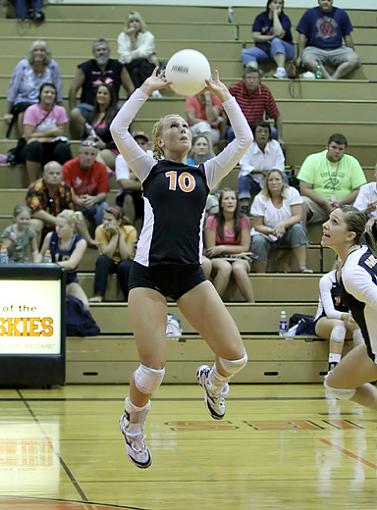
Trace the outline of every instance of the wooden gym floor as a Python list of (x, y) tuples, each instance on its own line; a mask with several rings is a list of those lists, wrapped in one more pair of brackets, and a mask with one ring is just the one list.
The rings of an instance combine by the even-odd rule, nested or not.
[(164, 386), (156, 393), (146, 429), (154, 463), (147, 471), (139, 470), (128, 462), (117, 422), (122, 409), (127, 386), (72, 386), (48, 390), (0, 390), (0, 510), (101, 510), (120, 509), (157, 510), (333, 510), (371, 510), (376, 507), (377, 487), (377, 414), (351, 403), (326, 400), (321, 385), (233, 385), (228, 398), (227, 415), (224, 422), (212, 421), (206, 413), (200, 388), (196, 386)]

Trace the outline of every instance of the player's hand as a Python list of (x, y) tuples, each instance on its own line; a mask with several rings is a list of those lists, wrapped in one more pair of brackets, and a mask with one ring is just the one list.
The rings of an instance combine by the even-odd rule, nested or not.
[(168, 82), (165, 75), (165, 71), (158, 72), (158, 67), (155, 68), (151, 76), (148, 77), (141, 86), (140, 89), (144, 91), (149, 96), (153, 91), (161, 89), (169, 86), (172, 82)]
[(220, 100), (222, 102), (226, 101), (232, 97), (228, 89), (225, 84), (220, 81), (218, 70), (215, 70), (212, 77), (206, 81), (207, 90), (212, 93), (216, 95)]

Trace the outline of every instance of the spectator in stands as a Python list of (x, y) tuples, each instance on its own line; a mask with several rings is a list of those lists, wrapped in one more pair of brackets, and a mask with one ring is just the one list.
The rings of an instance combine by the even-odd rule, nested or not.
[[(269, 88), (265, 85), (261, 83), (261, 74), (259, 70), (255, 69), (245, 68), (243, 76), (243, 80), (236, 82), (229, 87), (230, 92), (236, 99), (241, 109), (249, 124), (252, 129), (256, 122), (263, 120), (267, 117), (274, 120), (274, 128), (272, 131), (273, 138), (277, 138), (280, 144), (284, 145), (283, 139), (282, 118), (274, 98)], [(227, 136), (229, 142), (234, 136), (232, 129), (228, 127)]]
[[(136, 226), (138, 233), (140, 230), (144, 215), (144, 205), (142, 195), (142, 188), (141, 183), (129, 167), (123, 156), (119, 154), (116, 159), (115, 168), (115, 173), (117, 182), (121, 189), (120, 193), (118, 193), (116, 200), (117, 205), (123, 209), (126, 217), (132, 224)], [(153, 157), (152, 151), (148, 149), (149, 139), (147, 134), (143, 131), (133, 131), (133, 137), (139, 146), (148, 154)]]
[(109, 190), (108, 176), (106, 166), (102, 163), (96, 161), (98, 150), (95, 142), (88, 140), (81, 141), (78, 157), (66, 162), (63, 167), (63, 176), (64, 180), (73, 190), (73, 200), (75, 205), (75, 209), (82, 212), (87, 220), (94, 222), (96, 226), (102, 224), (104, 211), (109, 206), (106, 202), (106, 195)]
[(240, 161), (240, 171), (238, 180), (240, 207), (245, 214), (249, 214), (250, 204), (255, 195), (260, 192), (264, 184), (267, 171), (273, 169), (277, 169), (284, 173), (285, 163), (285, 158), (283, 152), (279, 143), (271, 138), (271, 128), (270, 124), (264, 121), (259, 121), (254, 124), (253, 133), (254, 131), (254, 140)]
[[(90, 114), (94, 108), (96, 93), (98, 86), (105, 83), (113, 87), (117, 100), (119, 96), (120, 85), (122, 85), (129, 95), (133, 92), (134, 86), (128, 73), (121, 63), (114, 59), (110, 58), (111, 49), (107, 40), (102, 38), (96, 38), (92, 44), (93, 58), (78, 65), (75, 76), (69, 90), (69, 103), (72, 135), (78, 138), (82, 132), (82, 117), (88, 119)], [(76, 105), (76, 95), (81, 88), (81, 92), (80, 103)]]
[(94, 296), (88, 301), (93, 302), (102, 302), (105, 296), (108, 279), (109, 274), (116, 273), (125, 301), (128, 301), (128, 282), (132, 259), (134, 255), (137, 238), (137, 233), (135, 227), (125, 224), (123, 219), (122, 210), (116, 206), (112, 206), (105, 209), (103, 224), (96, 227), (95, 237), (100, 255), (96, 261), (94, 287)]
[[(360, 59), (354, 50), (354, 46), (351, 34), (353, 28), (348, 15), (344, 10), (333, 6), (333, 0), (318, 0), (318, 6), (307, 10), (303, 15), (297, 26), (297, 31), (299, 32), (298, 51), (298, 64), (302, 63), (304, 67), (315, 73), (318, 65), (324, 78), (329, 79), (339, 79), (348, 75), (353, 71), (360, 66)], [(325, 65), (329, 64), (336, 69), (332, 76)], [(342, 45), (344, 39), (345, 46)]]
[(7, 111), (4, 115), (4, 120), (8, 125), (7, 137), (9, 136), (13, 124), (17, 122), (18, 132), (20, 136), (23, 132), (23, 114), (29, 106), (38, 102), (38, 98), (40, 87), (43, 83), (49, 82), (54, 84), (57, 91), (56, 100), (60, 104), (63, 99), (63, 94), (60, 67), (56, 61), (51, 58), (51, 54), (48, 49), (46, 42), (42, 40), (36, 40), (32, 44), (28, 54), (28, 57), (19, 61), (13, 70), (6, 99)]
[(313, 273), (306, 265), (306, 247), (308, 243), (304, 227), (301, 223), (303, 199), (295, 188), (288, 186), (285, 182), (283, 174), (280, 170), (274, 169), (268, 172), (262, 190), (255, 198), (251, 208), (252, 222), (253, 228), (251, 233), (252, 239), (251, 247), (253, 254), (256, 258), (254, 265), (256, 272), (266, 272), (269, 258), (272, 249), (291, 250), (300, 272), (305, 273)]
[(221, 103), (217, 97), (208, 91), (204, 91), (196, 95), (187, 97), (185, 104), (186, 114), (190, 129), (191, 132), (194, 137), (200, 134), (205, 134), (210, 141), (212, 145), (218, 145), (225, 135), (226, 123), (226, 116), (223, 111)]
[[(67, 209), (74, 210), (73, 191), (70, 186), (63, 181), (63, 168), (57, 161), (50, 161), (44, 167), (42, 177), (31, 184), (27, 190), (26, 199), (26, 203), (30, 209), (32, 218), (31, 223), (37, 234), (38, 245), (41, 238), (43, 239), (47, 233), (53, 231), (59, 222), (58, 216), (62, 211)], [(97, 245), (89, 234), (85, 220), (78, 222), (78, 231), (82, 235), (89, 245)]]
[(40, 256), (38, 249), (35, 231), (31, 225), (30, 209), (24, 204), (17, 204), (13, 211), (13, 224), (5, 229), (2, 233), (0, 239), (1, 247), (7, 249), (9, 258), (9, 261), (18, 263), (23, 262), (40, 262)]
[(295, 54), (295, 48), (293, 42), (291, 30), (291, 23), (289, 18), (284, 12), (284, 0), (268, 0), (265, 11), (259, 14), (255, 19), (252, 26), (252, 37), (255, 43), (255, 47), (250, 47), (242, 50), (242, 61), (245, 67), (256, 69), (259, 62), (275, 60), (277, 67), (274, 77), (281, 79), (287, 78), (287, 73), (285, 67), (286, 60), (290, 60), (294, 58)]
[(192, 143), (192, 148), (189, 156), (187, 159), (187, 165), (197, 166), (202, 163), (215, 156), (211, 148), (211, 144), (206, 135), (198, 135), (193, 138)]
[(316, 223), (325, 221), (333, 210), (344, 205), (353, 203), (358, 193), (360, 186), (366, 182), (362, 168), (356, 158), (345, 153), (348, 143), (347, 139), (343, 134), (335, 133), (329, 137), (327, 149), (318, 153), (311, 154), (305, 159), (297, 177), (300, 181), (300, 191), (304, 199), (304, 210), (303, 221), (310, 223)]
[[(135, 87), (139, 87), (152, 73), (158, 62), (156, 55), (155, 40), (154, 36), (151, 32), (147, 30), (147, 25), (139, 12), (135, 11), (130, 11), (128, 18), (123, 30), (118, 36), (117, 40), (118, 48), (118, 59), (126, 68), (130, 76)], [(160, 94), (155, 94), (151, 97), (160, 97)]]
[(52, 261), (64, 268), (66, 275), (66, 294), (81, 300), (85, 308), (89, 309), (88, 299), (84, 291), (78, 282), (77, 271), (86, 249), (88, 243), (76, 232), (77, 223), (82, 221), (82, 213), (69, 210), (65, 210), (58, 214), (58, 222), (54, 231), (48, 233), (43, 242), (41, 251), (43, 255), (49, 249), (51, 253)]
[(353, 338), (356, 343), (362, 343), (362, 336), (361, 332), (349, 311), (348, 307), (342, 301), (342, 291), (337, 279), (337, 268), (322, 276), (319, 283), (319, 302), (314, 324), (315, 324), (315, 334), (320, 338), (329, 339), (328, 373), (334, 369), (341, 359), (345, 339)]
[(91, 111), (87, 123), (82, 116), (82, 121), (84, 130), (83, 139), (89, 138), (95, 141), (99, 150), (97, 156), (97, 160), (103, 163), (113, 171), (115, 167), (115, 160), (117, 152), (116, 147), (111, 135), (109, 127), (118, 110), (117, 105), (117, 100), (113, 88), (106, 84), (101, 84), (97, 89), (93, 113)]
[(38, 22), (42, 22), (45, 20), (45, 16), (43, 12), (43, 6), (44, 0), (11, 0), (11, 3), (14, 5), (16, 18), (17, 18), (23, 21), (29, 19)]
[(246, 302), (254, 302), (254, 294), (249, 276), (251, 259), (249, 250), (250, 246), (250, 230), (248, 217), (239, 213), (237, 193), (233, 190), (226, 188), (221, 192), (219, 199), (219, 212), (214, 215), (210, 215), (207, 219), (205, 227), (205, 238), (206, 254), (211, 260), (212, 264), (212, 268), (215, 272), (214, 281), (214, 285), (220, 296), (224, 298), (232, 277)]
[(33, 182), (37, 179), (43, 165), (52, 160), (57, 161), (62, 164), (72, 158), (69, 141), (64, 135), (64, 131), (68, 121), (64, 107), (56, 104), (57, 91), (54, 83), (43, 83), (40, 88), (37, 104), (29, 106), (25, 112), (23, 121), (24, 127), (23, 131), (26, 144), (23, 150), (23, 160), (25, 161), (29, 182)]
[(375, 181), (362, 185), (359, 190), (357, 197), (354, 203), (354, 207), (365, 213), (369, 217), (377, 217), (377, 166), (376, 164), (374, 172)]

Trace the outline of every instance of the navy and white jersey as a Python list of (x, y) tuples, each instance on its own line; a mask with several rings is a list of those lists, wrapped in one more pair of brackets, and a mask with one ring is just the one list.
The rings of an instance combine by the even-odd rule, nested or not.
[(348, 313), (349, 309), (345, 305), (342, 300), (342, 289), (337, 281), (336, 274), (336, 269), (323, 275), (320, 280), (319, 285), (319, 301), (317, 311), (315, 317), (316, 322), (320, 317), (326, 317), (332, 319), (341, 319), (342, 313)]
[(342, 300), (350, 309), (353, 317), (359, 326), (366, 345), (369, 357), (376, 363), (377, 361), (377, 259), (366, 246), (351, 252), (348, 256), (341, 271)]
[[(79, 234), (75, 233), (73, 236), (68, 248), (64, 249), (59, 246), (59, 238), (55, 230), (51, 235), (49, 248), (51, 252), (52, 262), (58, 262), (65, 261), (69, 260), (72, 254), (76, 248), (77, 244), (82, 238)], [(77, 268), (73, 270), (66, 270), (66, 283), (68, 284), (73, 282), (77, 282)]]
[(119, 111), (110, 128), (118, 149), (143, 185), (144, 211), (144, 221), (134, 260), (140, 264), (147, 266), (166, 264), (200, 264), (203, 246), (202, 236), (206, 199), (211, 188), (215, 187), (224, 176), (228, 174), (239, 161), (253, 139), (251, 131), (236, 101), (233, 97), (222, 104), (230, 120), (236, 137), (220, 154), (198, 166), (192, 166), (163, 159), (158, 161), (140, 148), (127, 129), (148, 97), (141, 89), (137, 89)]

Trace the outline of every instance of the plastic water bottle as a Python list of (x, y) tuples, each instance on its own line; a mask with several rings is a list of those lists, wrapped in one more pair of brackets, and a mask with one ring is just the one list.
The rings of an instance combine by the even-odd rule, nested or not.
[(87, 122), (85, 122), (85, 128), (89, 136), (93, 138), (95, 140), (99, 139), (98, 138), (97, 134), (95, 130), (91, 124)]
[(0, 264), (8, 264), (9, 262), (8, 252), (7, 248), (3, 247), (1, 247), (0, 250)]
[(283, 310), (280, 312), (279, 331), (279, 336), (284, 337), (286, 337), (288, 329), (288, 325), (287, 316), (286, 312)]
[(318, 59), (317, 61), (315, 74), (315, 78), (318, 79), (323, 79), (323, 72), (321, 63)]
[(52, 262), (52, 258), (51, 251), (48, 249), (44, 252), (43, 257), (43, 263), (50, 263)]
[(234, 18), (234, 13), (233, 8), (230, 4), (228, 7), (228, 22), (231, 23), (232, 23)]

